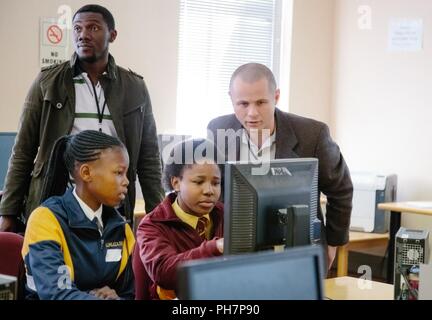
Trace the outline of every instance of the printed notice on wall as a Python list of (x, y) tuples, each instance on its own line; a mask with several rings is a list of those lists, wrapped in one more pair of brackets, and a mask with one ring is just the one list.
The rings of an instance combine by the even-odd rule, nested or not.
[(59, 64), (69, 59), (70, 51), (70, 36), (69, 38), (70, 31), (63, 25), (59, 24), (57, 18), (40, 18), (40, 67), (45, 67), (54, 64)]
[(423, 23), (422, 19), (391, 19), (389, 23), (389, 28), (388, 51), (408, 51), (410, 52), (422, 50), (423, 36)]

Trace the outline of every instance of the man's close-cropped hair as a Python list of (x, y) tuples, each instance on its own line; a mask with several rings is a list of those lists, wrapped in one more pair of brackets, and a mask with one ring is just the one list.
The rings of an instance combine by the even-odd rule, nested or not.
[(76, 11), (73, 17), (73, 21), (74, 19), (77, 14), (86, 12), (99, 13), (103, 16), (104, 21), (106, 22), (108, 27), (110, 31), (115, 29), (115, 23), (114, 18), (110, 11), (104, 7), (99, 5), (93, 4), (89, 4), (91, 5), (86, 5), (82, 7)]
[(271, 91), (275, 91), (277, 88), (277, 84), (273, 72), (266, 66), (262, 64), (258, 63), (249, 63), (242, 65), (235, 70), (231, 77), (230, 82), (229, 89), (231, 93), (234, 80), (239, 77), (244, 81), (248, 83), (252, 83), (257, 81), (263, 78), (267, 79), (270, 92)]

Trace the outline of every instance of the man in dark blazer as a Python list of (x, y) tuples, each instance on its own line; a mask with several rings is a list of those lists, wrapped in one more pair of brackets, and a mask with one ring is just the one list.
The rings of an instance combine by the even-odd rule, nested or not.
[[(281, 111), (276, 106), (280, 96), (280, 91), (277, 87), (274, 75), (266, 66), (254, 62), (240, 66), (231, 77), (229, 92), (234, 109), (234, 114), (222, 116), (212, 120), (208, 125), (209, 137), (213, 138), (215, 142), (225, 153), (225, 160), (249, 160), (293, 158), (301, 158), (310, 157), (317, 158), (319, 162), (319, 174), (318, 185), (319, 191), (327, 196), (325, 228), (323, 233), (324, 241), (327, 245), (327, 260), (329, 268), (334, 260), (337, 246), (342, 246), (348, 242), (353, 190), (350, 173), (338, 146), (331, 138), (328, 126), (321, 122)], [(323, 216), (319, 205), (318, 217), (323, 221)], [(220, 135), (227, 130), (231, 134)]]

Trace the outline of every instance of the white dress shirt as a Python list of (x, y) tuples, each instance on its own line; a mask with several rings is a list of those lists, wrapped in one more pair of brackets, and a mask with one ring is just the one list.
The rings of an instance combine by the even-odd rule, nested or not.
[(78, 196), (76, 192), (76, 188), (74, 188), (73, 193), (83, 211), (87, 218), (91, 221), (93, 221), (95, 217), (96, 217), (100, 226), (98, 226), (99, 232), (102, 234), (103, 229), (102, 212), (103, 207), (101, 203), (100, 207), (95, 211), (94, 211)]
[(247, 133), (247, 132), (244, 128), (241, 139), (240, 150), (240, 161), (246, 161), (255, 163), (258, 162), (267, 162), (275, 159), (276, 149), (276, 129), (270, 137), (266, 139), (260, 148), (254, 144)]

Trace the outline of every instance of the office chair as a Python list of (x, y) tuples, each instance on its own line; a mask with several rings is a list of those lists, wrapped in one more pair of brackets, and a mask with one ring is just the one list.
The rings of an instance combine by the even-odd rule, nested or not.
[(24, 240), (24, 237), (18, 234), (9, 232), (0, 232), (0, 274), (2, 274), (16, 277), (18, 281), (18, 299), (22, 299), (24, 295), (25, 273), (24, 262), (22, 258), (21, 252)]

